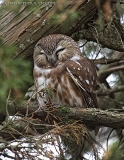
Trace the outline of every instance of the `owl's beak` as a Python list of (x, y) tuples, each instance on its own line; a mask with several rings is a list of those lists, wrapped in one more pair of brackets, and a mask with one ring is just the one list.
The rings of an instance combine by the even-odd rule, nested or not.
[(55, 67), (56, 61), (55, 59), (51, 59), (50, 61), (53, 67), (54, 65)]

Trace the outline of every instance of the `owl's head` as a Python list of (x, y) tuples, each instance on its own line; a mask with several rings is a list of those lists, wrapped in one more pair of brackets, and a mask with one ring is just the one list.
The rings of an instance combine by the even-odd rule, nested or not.
[(79, 48), (76, 42), (71, 38), (65, 35), (58, 34), (54, 34), (45, 37), (39, 40), (35, 47), (34, 52), (34, 62), (38, 67), (45, 68), (53, 68), (58, 65), (67, 60), (77, 55), (81, 55), (80, 49)]

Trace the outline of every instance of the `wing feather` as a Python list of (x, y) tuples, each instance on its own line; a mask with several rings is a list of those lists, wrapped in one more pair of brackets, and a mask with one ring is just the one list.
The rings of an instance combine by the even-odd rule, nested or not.
[(78, 60), (68, 60), (68, 63), (66, 63), (66, 68), (70, 76), (74, 82), (77, 86), (81, 93), (84, 101), (87, 108), (91, 107), (96, 108), (98, 107), (96, 96), (95, 90), (97, 78), (96, 70), (94, 65), (91, 60), (90, 60), (86, 58), (82, 58), (82, 57)]

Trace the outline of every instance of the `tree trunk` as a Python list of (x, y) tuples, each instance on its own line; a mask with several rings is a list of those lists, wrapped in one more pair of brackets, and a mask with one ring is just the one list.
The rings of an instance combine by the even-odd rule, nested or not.
[[(22, 57), (32, 59), (33, 51), (35, 45), (38, 40), (46, 35), (56, 33), (60, 33), (65, 34), (71, 36), (76, 40), (84, 38), (90, 41), (95, 41), (100, 43), (104, 46), (121, 51), (124, 51), (124, 44), (121, 37), (124, 37), (124, 32), (122, 27), (119, 22), (115, 22), (120, 26), (117, 28), (113, 26), (108, 29), (110, 30), (104, 29), (104, 23), (102, 27), (102, 31), (101, 33), (100, 23), (97, 23), (99, 17), (106, 21), (98, 13), (102, 12), (102, 16), (106, 12), (102, 9), (105, 4), (106, 0), (100, 0), (100, 4), (96, 4), (95, 0), (90, 1), (82, 0), (84, 1), (77, 0), (76, 2), (74, 1), (68, 1), (68, 3), (63, 3), (59, 1), (54, 2), (42, 3), (42, 5), (37, 5), (37, 9), (33, 6), (30, 10), (29, 5), (23, 5), (18, 8), (18, 13), (11, 10), (7, 11), (8, 9), (6, 5), (0, 20), (1, 26), (0, 34), (4, 40), (4, 42), (8, 44), (12, 44), (16, 45), (17, 49), (16, 53), (13, 54), (14, 57)], [(116, 32), (109, 37), (108, 36), (108, 32), (112, 32), (113, 29)], [(114, 20), (110, 23), (114, 24)], [(114, 7), (115, 2), (112, 2)], [(121, 27), (120, 31), (118, 28)], [(104, 36), (103, 34), (104, 31)]]

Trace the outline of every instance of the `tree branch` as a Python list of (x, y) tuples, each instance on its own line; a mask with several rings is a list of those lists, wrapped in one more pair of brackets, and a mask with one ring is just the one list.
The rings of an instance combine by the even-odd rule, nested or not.
[(124, 60), (118, 59), (109, 59), (105, 57), (101, 57), (103, 58), (96, 59), (92, 59), (92, 61), (96, 64), (104, 64), (102, 65), (107, 64), (115, 63), (120, 64), (124, 63)]
[[(82, 123), (89, 124), (103, 126), (114, 128), (124, 128), (124, 110), (118, 110), (114, 109), (108, 110), (104, 110), (104, 111), (99, 109), (93, 108), (87, 108), (89, 109), (81, 108), (70, 108), (66, 107), (63, 111), (63, 107), (61, 111), (61, 107), (58, 109), (56, 109), (52, 112), (50, 112), (50, 115), (54, 114), (53, 115), (52, 117), (58, 117), (57, 119), (53, 118), (53, 120), (57, 120), (57, 121), (63, 117), (64, 115), (64, 119), (66, 117), (70, 119), (81, 120), (84, 122)], [(46, 123), (45, 121), (46, 117), (49, 113), (49, 112), (50, 111), (46, 112), (35, 108), (38, 108), (37, 102), (30, 102), (28, 108), (28, 116), (30, 116), (33, 114), (35, 119), (35, 117), (40, 119)], [(25, 115), (27, 111), (27, 106), (25, 105), (21, 106), (17, 106), (19, 107), (17, 108), (17, 112), (23, 114), (21, 115)], [(12, 108), (12, 105), (11, 104), (11, 108)], [(15, 106), (13, 106), (14, 107), (16, 107), (17, 105)]]
[(79, 120), (83, 119), (83, 123), (88, 124), (103, 126), (107, 127), (116, 128), (124, 128), (124, 110), (108, 110), (102, 111), (104, 110), (89, 108), (91, 109), (72, 109), (71, 107), (71, 112), (69, 116), (69, 118), (73, 118)]
[[(114, 28), (115, 32), (116, 32), (116, 34), (115, 38), (113, 34), (112, 36), (114, 37), (109, 37), (111, 34), (112, 30), (110, 28), (107, 32), (105, 31), (101, 33), (102, 32), (97, 30), (100, 30), (94, 27), (96, 26), (93, 26), (88, 29), (81, 29), (83, 30), (79, 31), (80, 37), (81, 39), (81, 37), (89, 41), (93, 41), (99, 43), (100, 45), (101, 43), (103, 47), (106, 47), (117, 51), (124, 52), (124, 40), (123, 42), (122, 37), (124, 37), (124, 28), (122, 32), (123, 33), (118, 33), (118, 31), (116, 31), (118, 29)], [(121, 26), (121, 24), (117, 24), (120, 26)], [(119, 37), (121, 38), (118, 38)]]
[[(18, 138), (24, 134), (29, 134), (35, 136), (39, 136), (40, 134), (44, 134), (51, 130), (55, 128), (54, 124), (55, 120), (60, 126), (71, 120), (79, 121), (79, 123), (82, 123), (88, 125), (103, 126), (113, 128), (115, 129), (120, 128), (124, 128), (124, 110), (122, 109), (119, 110), (115, 109), (104, 110), (93, 108), (71, 108), (64, 106), (65, 107), (56, 108), (52, 107), (52, 110), (49, 111), (49, 107), (47, 111), (39, 109), (36, 101), (30, 102), (28, 105), (28, 107), (26, 103), (19, 106), (20, 105), (14, 104), (16, 103), (11, 104), (11, 111), (13, 109), (12, 108), (16, 108), (16, 112), (8, 113), (12, 116), (18, 116), (18, 118), (14, 117), (10, 121), (6, 121), (3, 126), (1, 124), (0, 129), (0, 135), (3, 139), (12, 140), (14, 135), (15, 138)], [(11, 133), (12, 130), (12, 135)]]
[(98, 78), (101, 83), (102, 83), (103, 79), (105, 79), (112, 73), (120, 70), (124, 70), (124, 65), (120, 66), (118, 66), (106, 69), (107, 70), (100, 70), (98, 73)]
[(124, 91), (124, 86), (119, 86), (121, 87), (117, 87), (113, 89), (111, 89), (101, 90), (97, 92), (98, 97), (99, 96), (103, 96), (110, 95), (110, 94), (122, 91)]

